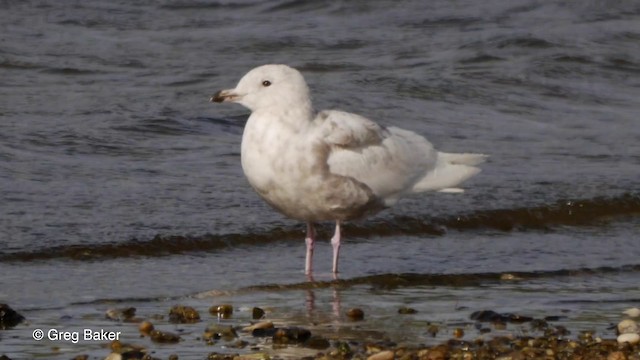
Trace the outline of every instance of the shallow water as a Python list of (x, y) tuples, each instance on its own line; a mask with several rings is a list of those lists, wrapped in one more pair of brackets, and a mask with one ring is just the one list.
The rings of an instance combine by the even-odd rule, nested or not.
[[(239, 1), (235, 2), (62, 2), (46, 1), (0, 1), (0, 264), (0, 302), (9, 304), (28, 318), (28, 323), (0, 333), (0, 351), (15, 359), (39, 357), (67, 359), (83, 352), (100, 359), (109, 353), (96, 342), (35, 342), (30, 335), (34, 328), (112, 328), (152, 348), (160, 358), (176, 352), (183, 359), (200, 359), (225, 345), (207, 346), (196, 340), (205, 325), (183, 326), (189, 340), (177, 345), (155, 345), (138, 337), (135, 326), (102, 319), (109, 307), (135, 306), (141, 318), (166, 313), (173, 303), (191, 304), (204, 313), (212, 303), (230, 302), (239, 307), (270, 307), (272, 318), (308, 327), (310, 319), (321, 325), (314, 331), (381, 330), (396, 341), (425, 343), (449, 338), (450, 331), (431, 339), (425, 329), (426, 322), (438, 322), (448, 328), (470, 323), (469, 314), (480, 309), (521, 313), (538, 318), (562, 315), (561, 323), (575, 332), (588, 328), (612, 336), (609, 326), (620, 318), (620, 310), (640, 303), (638, 234), (640, 227), (640, 47), (640, 6), (629, 2), (492, 2), (406, 1), (400, 6), (386, 2)], [(480, 174), (465, 184), (465, 194), (428, 194), (407, 200), (373, 218), (346, 225), (339, 283), (331, 281), (329, 243), (317, 245), (315, 284), (303, 276), (304, 226), (272, 211), (249, 187), (240, 168), (239, 146), (246, 109), (208, 104), (210, 93), (233, 86), (253, 66), (280, 61), (301, 69), (310, 85), (316, 106), (357, 112), (384, 124), (407, 128), (426, 136), (437, 148), (451, 152), (479, 152), (492, 155)], [(344, 319), (344, 309), (356, 306), (373, 315), (355, 326)], [(418, 315), (399, 318), (395, 310), (405, 304), (418, 309)], [(249, 323), (248, 310), (237, 314), (236, 324)], [(320, 234), (328, 240), (332, 227), (327, 223)]]

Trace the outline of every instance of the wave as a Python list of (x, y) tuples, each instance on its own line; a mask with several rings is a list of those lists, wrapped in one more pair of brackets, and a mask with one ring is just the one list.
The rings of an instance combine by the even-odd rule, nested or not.
[[(564, 201), (544, 206), (488, 210), (482, 210), (460, 215), (440, 217), (425, 217), (397, 216), (387, 219), (367, 221), (360, 224), (346, 224), (345, 231), (349, 237), (361, 238), (384, 237), (400, 235), (423, 236), (440, 236), (450, 230), (461, 231), (470, 231), (486, 229), (505, 231), (552, 230), (556, 227), (565, 226), (595, 226), (615, 218), (630, 217), (640, 215), (640, 194), (628, 193), (617, 197)], [(156, 257), (180, 254), (216, 251), (232, 247), (261, 246), (284, 241), (301, 241), (303, 233), (299, 225), (290, 227), (279, 227), (266, 231), (235, 234), (208, 234), (200, 236), (166, 235), (157, 235), (149, 240), (141, 240), (134, 238), (120, 243), (67, 245), (39, 249), (32, 251), (22, 251), (0, 254), (0, 262), (19, 262), (58, 259), (70, 259), (79, 261), (134, 257)]]
[(550, 270), (546, 271), (516, 272), (495, 272), (477, 273), (429, 274), (419, 273), (379, 274), (354, 278), (323, 281), (312, 281), (288, 284), (268, 284), (251, 286), (238, 290), (241, 292), (291, 290), (308, 290), (326, 288), (336, 288), (340, 289), (363, 285), (368, 285), (378, 289), (392, 290), (397, 288), (423, 286), (480, 286), (489, 283), (526, 281), (553, 278), (586, 276), (635, 272), (640, 272), (640, 264), (606, 267)]
[[(302, 282), (279, 284), (267, 284), (253, 285), (235, 289), (221, 290), (216, 289), (192, 294), (170, 296), (152, 297), (104, 298), (74, 302), (70, 305), (123, 304), (142, 303), (154, 301), (179, 301), (186, 298), (197, 298), (228, 297), (246, 293), (328, 289), (345, 290), (353, 287), (365, 285), (380, 290), (392, 290), (401, 288), (424, 287), (440, 287), (444, 286), (459, 287), (478, 287), (496, 283), (533, 281), (554, 278), (570, 278), (623, 273), (633, 273), (640, 272), (640, 264), (610, 267), (585, 268), (522, 272), (502, 272), (435, 274), (417, 273), (388, 273), (356, 277), (347, 279), (340, 279), (316, 281), (312, 279)], [(558, 300), (559, 303), (628, 303), (640, 302), (638, 298), (621, 297), (613, 299), (601, 299), (588, 300), (582, 299)]]

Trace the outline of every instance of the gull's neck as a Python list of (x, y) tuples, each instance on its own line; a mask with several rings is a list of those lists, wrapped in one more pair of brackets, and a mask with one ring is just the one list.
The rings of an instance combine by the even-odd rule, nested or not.
[(262, 118), (262, 117), (270, 119), (269, 121), (276, 121), (280, 124), (284, 125), (291, 131), (298, 133), (307, 130), (311, 124), (315, 116), (314, 110), (310, 101), (302, 102), (292, 106), (287, 106), (277, 105), (256, 109), (252, 114), (253, 116)]

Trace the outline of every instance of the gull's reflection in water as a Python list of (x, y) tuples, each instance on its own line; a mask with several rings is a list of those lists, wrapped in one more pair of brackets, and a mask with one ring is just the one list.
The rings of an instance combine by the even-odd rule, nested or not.
[(335, 319), (339, 321), (341, 312), (341, 303), (339, 287), (339, 280), (337, 274), (333, 273), (333, 281), (316, 282), (312, 274), (307, 274), (307, 281), (310, 286), (306, 291), (306, 298), (305, 303), (308, 317), (312, 318), (316, 311), (316, 300), (315, 289), (329, 288), (330, 286), (332, 293), (332, 299), (331, 303), (332, 307), (332, 314)]

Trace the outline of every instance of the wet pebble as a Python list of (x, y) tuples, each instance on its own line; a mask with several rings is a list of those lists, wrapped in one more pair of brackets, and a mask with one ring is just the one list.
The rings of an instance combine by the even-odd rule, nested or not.
[(200, 316), (198, 312), (193, 308), (189, 306), (176, 305), (171, 308), (169, 312), (169, 321), (173, 323), (195, 323), (200, 321)]
[(147, 321), (142, 321), (139, 325), (139, 332), (144, 335), (148, 336), (153, 329), (154, 331), (154, 326), (151, 322)]
[(222, 304), (218, 305), (215, 305), (209, 308), (209, 313), (218, 317), (226, 319), (231, 317), (233, 313), (233, 306), (229, 304)]
[(263, 321), (259, 322), (243, 328), (242, 330), (248, 332), (252, 332), (257, 329), (269, 329), (274, 328), (274, 326), (273, 322), (269, 321)]
[(239, 356), (238, 354), (226, 354), (213, 352), (208, 355), (207, 360), (233, 360)]
[(457, 328), (453, 330), (453, 336), (458, 339), (463, 337), (464, 335), (464, 330), (461, 328)]
[(620, 351), (610, 353), (607, 357), (607, 360), (627, 360), (627, 356), (624, 353)]
[(304, 344), (305, 347), (317, 350), (323, 350), (328, 348), (331, 346), (330, 342), (326, 339), (322, 337), (316, 336), (311, 336)]
[(635, 308), (630, 308), (623, 311), (623, 315), (624, 314), (632, 318), (635, 318), (640, 317), (640, 308), (634, 307)]
[(439, 326), (434, 324), (429, 324), (427, 330), (428, 333), (433, 337), (435, 337), (439, 331)]
[(252, 312), (252, 319), (256, 320), (264, 318), (265, 312), (262, 308), (257, 307), (253, 307)]
[(404, 307), (399, 308), (398, 313), (401, 314), (413, 314), (417, 313), (417, 310), (413, 308), (402, 306)]
[(636, 333), (623, 333), (617, 337), (617, 342), (621, 344), (628, 343), (631, 345), (635, 345), (639, 343), (640, 343), (640, 335)]
[(436, 347), (437, 348), (423, 350), (418, 353), (419, 358), (422, 360), (446, 360), (447, 355), (447, 351), (446, 350), (442, 348)]
[(238, 337), (236, 330), (231, 326), (227, 325), (215, 324), (210, 324), (205, 330), (204, 336), (205, 340), (216, 339), (214, 340), (221, 339), (228, 341), (232, 340)]
[(514, 323), (519, 324), (535, 320), (531, 317), (525, 316), (517, 314), (507, 313), (503, 314), (490, 310), (484, 310), (473, 312), (470, 316), (471, 319), (481, 322), (504, 323)]
[(176, 343), (180, 341), (180, 336), (176, 334), (169, 332), (157, 330), (152, 330), (150, 333), (150, 337), (153, 342), (162, 343)]
[(367, 360), (393, 360), (395, 355), (393, 351), (388, 350), (384, 350), (374, 354), (368, 357)]
[(0, 329), (5, 330), (14, 327), (25, 320), (25, 318), (6, 304), (0, 304)]
[(311, 336), (311, 332), (307, 329), (296, 327), (291, 327), (287, 328), (278, 328), (273, 335), (272, 339), (275, 344), (287, 344), (302, 343), (308, 340)]
[(637, 323), (634, 320), (626, 319), (624, 320), (623, 320), (618, 323), (617, 328), (618, 334), (637, 333), (639, 332), (639, 328)]
[(359, 321), (364, 319), (364, 312), (362, 309), (358, 308), (350, 308), (346, 313), (347, 316), (350, 320), (355, 321)]
[(136, 309), (135, 307), (128, 307), (124, 308), (114, 308), (108, 309), (105, 313), (105, 317), (110, 320), (119, 321), (126, 321), (131, 320), (135, 317)]

